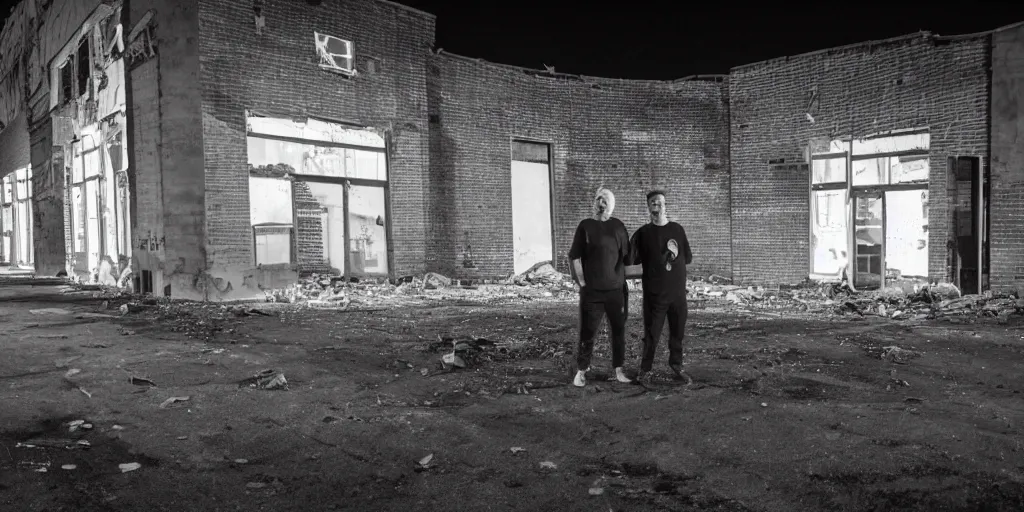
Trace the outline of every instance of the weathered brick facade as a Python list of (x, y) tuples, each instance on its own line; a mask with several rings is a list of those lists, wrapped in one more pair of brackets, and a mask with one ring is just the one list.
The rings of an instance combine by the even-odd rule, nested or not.
[[(949, 226), (947, 194), (947, 157), (958, 155), (982, 156), (988, 162), (988, 37), (938, 38), (923, 32), (915, 35), (789, 57), (734, 68), (730, 75), (731, 164), (732, 174), (733, 277), (741, 283), (800, 282), (809, 275), (809, 174), (806, 167), (769, 166), (769, 160), (800, 164), (805, 162), (804, 152), (812, 138), (858, 137), (889, 130), (929, 127), (930, 135), (929, 236), (929, 274), (932, 279), (945, 279)], [(815, 90), (817, 102), (810, 101)]]
[(995, 290), (1013, 290), (1024, 294), (1024, 135), (1024, 85), (1024, 23), (992, 34), (992, 89), (991, 112), (992, 189), (991, 206), (991, 280)]
[[(929, 275), (934, 280), (948, 280), (947, 247), (952, 225), (948, 157), (974, 155), (991, 167), (991, 284), (998, 291), (1024, 283), (1024, 162), (1016, 135), (1021, 129), (1020, 87), (1024, 79), (1024, 26), (1011, 27), (988, 34), (945, 38), (923, 33), (736, 67), (728, 77), (704, 77), (667, 82), (591, 78), (529, 70), (433, 51), (435, 17), (385, 0), (326, 0), (320, 3), (237, 0), (125, 0), (121, 19), (126, 34), (150, 12), (153, 52), (139, 52), (142, 35), (130, 42), (126, 88), (132, 229), (136, 276), (150, 275), (153, 293), (214, 300), (248, 297), (286, 277), (279, 269), (254, 269), (246, 131), (246, 112), (284, 118), (313, 117), (372, 128), (387, 139), (390, 271), (394, 278), (431, 270), (462, 278), (500, 278), (513, 272), (511, 142), (520, 139), (550, 144), (553, 182), (552, 223), (556, 266), (565, 270), (565, 256), (576, 224), (590, 213), (592, 195), (600, 184), (613, 188), (618, 200), (616, 214), (632, 232), (647, 220), (643, 194), (651, 188), (667, 189), (670, 215), (686, 226), (695, 255), (692, 274), (729, 276), (742, 283), (786, 283), (804, 280), (809, 273), (810, 207), (805, 149), (812, 139), (856, 138), (899, 129), (926, 128), (929, 133)], [(63, 267), (72, 243), (60, 157), (72, 130), (61, 108), (50, 113), (44, 87), (29, 100), (33, 122), (9, 125), (0, 135), (0, 174), (31, 162), (37, 177), (35, 241), (38, 265), (49, 273)], [(293, 271), (326, 271), (319, 204), (295, 180)], [(349, 78), (320, 69), (314, 31), (353, 41), (357, 74)]]
[[(672, 82), (634, 81), (566, 76), (556, 76), (442, 53), (432, 58), (428, 80), (430, 94), (433, 219), (428, 255), (431, 269), (461, 277), (496, 277), (509, 275), (513, 269), (511, 210), (511, 140), (520, 138), (551, 143), (554, 181), (553, 223), (556, 265), (565, 270), (566, 256), (577, 223), (591, 214), (593, 194), (599, 185), (609, 186), (616, 194), (616, 214), (632, 232), (647, 221), (645, 193), (652, 188), (665, 188), (671, 216), (685, 226), (695, 254), (693, 272), (729, 275), (731, 263), (729, 208), (729, 176), (727, 87), (722, 78)], [(470, 246), (476, 270), (465, 269), (460, 258)]]
[[(314, 7), (303, 2), (267, 2), (261, 12), (266, 24), (257, 35), (251, 0), (201, 0), (199, 12), (202, 22), (199, 45), (202, 63), (203, 139), (206, 156), (207, 256), (211, 268), (251, 268), (253, 263), (246, 148), (246, 111), (283, 117), (312, 116), (375, 128), (386, 134), (390, 146), (388, 155), (392, 221), (390, 233), (396, 276), (424, 271), (425, 259), (429, 169), (426, 85), (426, 67), (434, 35), (434, 17), (387, 1), (330, 1)], [(351, 79), (320, 69), (314, 42), (314, 31), (352, 41), (356, 50), (355, 67), (361, 72)]]

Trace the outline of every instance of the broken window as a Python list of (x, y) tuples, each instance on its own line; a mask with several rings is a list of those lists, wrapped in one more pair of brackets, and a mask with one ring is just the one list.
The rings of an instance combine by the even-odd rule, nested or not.
[(364, 186), (352, 185), (348, 195), (349, 202), (350, 250), (351, 259), (350, 266), (353, 274), (388, 274), (386, 237), (386, 228), (384, 220), (385, 206), (385, 190), (378, 186)]
[(88, 93), (90, 89), (91, 68), (90, 57), (90, 49), (89, 38), (85, 36), (82, 40), (78, 48), (76, 59), (77, 79), (77, 96), (87, 98), (92, 97)]
[(69, 59), (60, 67), (58, 76), (60, 81), (57, 89), (60, 91), (59, 103), (61, 104), (66, 103), (72, 99), (73, 99), (75, 90), (74, 85), (74, 63)]
[[(854, 286), (869, 288), (920, 282), (928, 278), (928, 224), (929, 134), (924, 129), (858, 139), (837, 140), (817, 145), (822, 151), (814, 154), (815, 143), (811, 144), (812, 173), (811, 178), (811, 274), (817, 277), (841, 277), (844, 270), (852, 270)], [(849, 184), (845, 171), (849, 161)]]
[(840, 277), (848, 262), (847, 215), (846, 203), (847, 199), (847, 194), (845, 189), (837, 190), (819, 190), (813, 192), (812, 213), (814, 220), (812, 224), (812, 273)]
[(315, 32), (315, 42), (318, 55), (320, 59), (320, 68), (348, 75), (354, 74), (353, 61), (353, 47), (352, 42), (327, 35)]
[[(389, 271), (386, 216), (387, 180), (386, 158), (381, 137), (373, 132), (332, 123), (250, 117), (248, 142), (251, 214), (254, 228), (266, 233), (265, 237), (256, 236), (256, 263), (269, 261), (270, 254), (279, 254), (278, 259), (283, 259), (284, 249), (271, 249), (271, 245), (284, 243), (284, 237), (274, 239), (268, 229), (257, 226), (272, 222), (266, 215), (269, 208), (288, 210), (292, 236), (288, 242), (291, 259), (301, 273), (321, 273), (339, 275), (387, 275)], [(291, 191), (257, 192), (270, 181), (290, 180)], [(283, 212), (273, 223), (285, 224)]]
[(812, 184), (841, 183), (845, 183), (846, 175), (846, 157), (845, 156), (826, 158), (817, 158), (812, 161)]
[(277, 178), (250, 176), (249, 189), (251, 220), (254, 235), (255, 263), (261, 265), (291, 264), (293, 219), (292, 202), (292, 182), (286, 177)]

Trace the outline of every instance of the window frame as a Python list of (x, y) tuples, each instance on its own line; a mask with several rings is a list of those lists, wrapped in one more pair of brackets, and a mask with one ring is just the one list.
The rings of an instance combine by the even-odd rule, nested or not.
[[(247, 129), (246, 144), (248, 149), (249, 139), (265, 140), (290, 143), (306, 146), (349, 149), (384, 155), (384, 180), (377, 179), (309, 174), (305, 174), (299, 169), (287, 173), (288, 180), (342, 185), (344, 190), (344, 246), (347, 252), (351, 246), (352, 241), (348, 207), (351, 186), (361, 186), (382, 188), (384, 196), (384, 208), (386, 244), (385, 249), (385, 257), (387, 261), (387, 271), (383, 273), (367, 273), (362, 275), (373, 277), (378, 276), (392, 276), (394, 272), (394, 245), (391, 218), (391, 204), (389, 142), (384, 139), (384, 147), (366, 146), (356, 144), (310, 139), (263, 133)], [(269, 268), (286, 266), (291, 269), (298, 265), (298, 256), (297, 215), (293, 213), (293, 223), (290, 236), (291, 248), (290, 264), (268, 264)], [(343, 275), (354, 276), (351, 270), (351, 258), (346, 257)], [(250, 227), (253, 231), (253, 261), (256, 265), (256, 249), (255, 230), (250, 218)], [(293, 210), (295, 189), (293, 185), (290, 199)], [(253, 169), (248, 173), (250, 178), (263, 176), (254, 174)], [(247, 162), (249, 158), (247, 149)]]

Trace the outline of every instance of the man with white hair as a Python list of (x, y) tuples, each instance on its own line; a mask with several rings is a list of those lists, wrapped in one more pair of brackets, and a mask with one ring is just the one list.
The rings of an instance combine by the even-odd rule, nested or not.
[(623, 373), (625, 354), (625, 296), (623, 292), (625, 284), (625, 267), (630, 257), (629, 235), (624, 225), (619, 219), (611, 217), (615, 204), (614, 194), (608, 188), (600, 187), (595, 194), (593, 217), (582, 220), (576, 230), (569, 254), (572, 273), (580, 287), (580, 329), (577, 356), (577, 372), (573, 381), (574, 386), (582, 387), (586, 385), (586, 374), (590, 366), (595, 338), (603, 317), (607, 315), (611, 334), (612, 358), (616, 381), (627, 383), (632, 381)]
[(649, 379), (657, 347), (666, 319), (669, 327), (669, 364), (675, 379), (691, 384), (692, 380), (682, 369), (682, 344), (688, 313), (686, 282), (686, 265), (692, 263), (692, 252), (684, 229), (680, 224), (668, 220), (665, 204), (665, 192), (657, 189), (647, 193), (647, 204), (651, 220), (635, 232), (631, 240), (631, 264), (642, 264), (643, 314), (645, 333), (638, 381), (643, 382)]

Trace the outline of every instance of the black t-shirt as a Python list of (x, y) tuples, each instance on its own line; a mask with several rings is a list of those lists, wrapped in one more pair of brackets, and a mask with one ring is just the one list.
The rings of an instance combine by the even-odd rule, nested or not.
[[(680, 293), (686, 295), (686, 264), (692, 263), (692, 253), (685, 231), (681, 225), (670, 221), (664, 227), (649, 223), (636, 230), (631, 240), (632, 264), (643, 264), (642, 280), (644, 294), (669, 295)], [(671, 262), (671, 270), (665, 269), (669, 254), (668, 247), (669, 240), (675, 240), (678, 247), (678, 254), (675, 260)]]
[(630, 256), (630, 247), (628, 234), (623, 223), (618, 218), (610, 218), (606, 221), (601, 221), (591, 218), (582, 220), (576, 230), (569, 254), (570, 261), (578, 259), (582, 260), (584, 282), (587, 288), (601, 291), (621, 289), (625, 282), (625, 266)]

